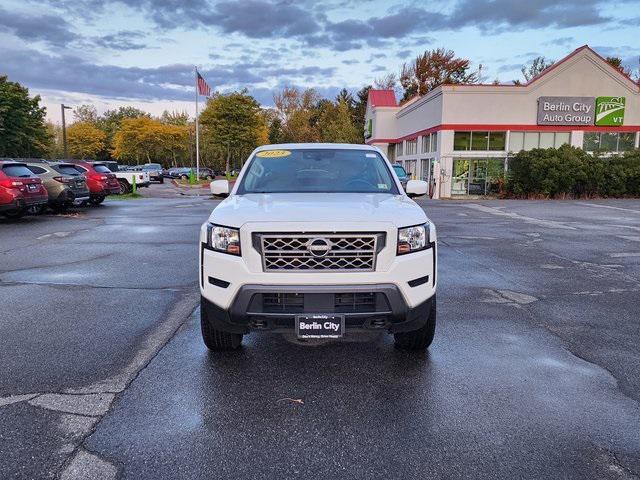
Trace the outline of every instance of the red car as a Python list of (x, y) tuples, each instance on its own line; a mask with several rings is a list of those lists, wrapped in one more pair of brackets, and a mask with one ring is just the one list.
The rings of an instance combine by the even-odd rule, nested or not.
[(47, 205), (48, 200), (48, 194), (46, 188), (42, 185), (42, 180), (38, 177), (23, 163), (12, 161), (0, 161), (0, 214), (10, 218), (19, 218), (25, 214), (30, 207)]
[(103, 202), (106, 196), (120, 193), (120, 185), (115, 174), (113, 174), (105, 164), (97, 162), (79, 161), (74, 164), (85, 176), (90, 193), (90, 204), (97, 205)]

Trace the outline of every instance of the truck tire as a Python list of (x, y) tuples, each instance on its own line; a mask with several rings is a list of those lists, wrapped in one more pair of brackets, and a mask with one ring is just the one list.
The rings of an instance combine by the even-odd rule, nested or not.
[(414, 331), (395, 333), (394, 338), (396, 347), (406, 350), (411, 350), (415, 351), (420, 350), (424, 350), (428, 348), (432, 342), (434, 337), (436, 324), (436, 298), (434, 294), (428, 320), (423, 327)]
[(131, 193), (132, 191), (132, 187), (126, 180), (122, 179), (118, 179), (118, 181), (120, 185), (120, 193), (121, 195)]
[(205, 308), (201, 308), (201, 328), (203, 340), (208, 349), (212, 351), (226, 351), (237, 350), (241, 345), (243, 335), (226, 332), (213, 328), (207, 317), (206, 310)]

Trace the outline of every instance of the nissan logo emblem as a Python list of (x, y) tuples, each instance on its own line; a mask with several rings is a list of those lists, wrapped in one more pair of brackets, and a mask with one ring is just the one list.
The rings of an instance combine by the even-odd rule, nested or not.
[(315, 257), (324, 257), (330, 252), (331, 248), (331, 243), (327, 239), (321, 238), (315, 238), (310, 240), (306, 243), (306, 247), (309, 252)]

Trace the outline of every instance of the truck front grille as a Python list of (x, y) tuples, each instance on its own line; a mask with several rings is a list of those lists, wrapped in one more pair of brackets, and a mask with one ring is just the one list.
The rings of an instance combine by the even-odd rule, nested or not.
[(257, 234), (257, 247), (261, 253), (264, 271), (298, 271), (321, 270), (354, 271), (374, 271), (375, 267), (377, 254), (384, 245), (384, 233), (322, 233), (288, 234), (266, 234)]

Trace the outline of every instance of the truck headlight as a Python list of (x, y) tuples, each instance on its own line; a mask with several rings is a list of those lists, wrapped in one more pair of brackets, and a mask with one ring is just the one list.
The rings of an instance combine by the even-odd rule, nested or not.
[(208, 246), (213, 250), (233, 255), (239, 256), (241, 255), (240, 242), (240, 235), (238, 229), (209, 224), (207, 228), (208, 232)]
[(397, 255), (402, 255), (426, 249), (429, 244), (429, 223), (425, 224), (398, 229)]

